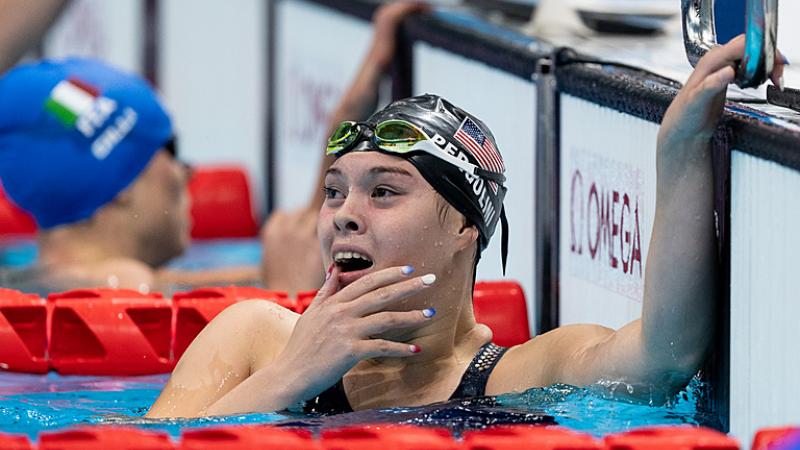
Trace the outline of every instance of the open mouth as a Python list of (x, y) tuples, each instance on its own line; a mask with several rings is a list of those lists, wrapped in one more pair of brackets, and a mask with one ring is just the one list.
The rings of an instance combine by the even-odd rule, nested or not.
[(359, 271), (367, 269), (373, 266), (373, 260), (368, 256), (357, 252), (345, 251), (334, 253), (334, 262), (340, 269), (342, 273)]

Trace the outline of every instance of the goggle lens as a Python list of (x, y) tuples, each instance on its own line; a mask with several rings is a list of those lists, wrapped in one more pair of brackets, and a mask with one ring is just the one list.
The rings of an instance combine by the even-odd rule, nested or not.
[(340, 124), (330, 137), (327, 144), (327, 154), (330, 155), (339, 153), (350, 145), (356, 138), (358, 134), (357, 125), (355, 122), (349, 121), (345, 121)]
[(391, 120), (379, 123), (375, 130), (375, 136), (377, 145), (385, 150), (400, 153), (404, 153), (410, 151), (414, 144), (427, 139), (423, 132), (418, 128), (406, 122), (397, 120)]

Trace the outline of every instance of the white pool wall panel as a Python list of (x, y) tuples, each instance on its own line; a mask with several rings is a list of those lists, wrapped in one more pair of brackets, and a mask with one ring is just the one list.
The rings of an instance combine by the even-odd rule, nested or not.
[(142, 31), (144, 27), (144, 8), (142, 0), (72, 0), (64, 9), (45, 37), (43, 44), (43, 56), (53, 58), (72, 56), (81, 56), (97, 58), (121, 68), (141, 74), (144, 39)]
[(616, 329), (639, 317), (641, 313), (646, 258), (654, 219), (656, 184), (656, 143), (659, 125), (567, 94), (561, 94), (559, 244), (559, 317), (561, 325), (580, 323), (596, 323)]
[[(535, 294), (534, 236), (535, 186), (536, 87), (534, 83), (487, 65), (421, 42), (415, 42), (413, 49), (414, 70), (413, 75), (413, 94), (433, 93), (440, 95), (484, 121), (494, 134), (507, 169), (508, 189), (505, 204), (510, 229), (508, 262), (506, 278), (518, 281), (524, 289), (528, 306), (528, 321), (532, 331), (536, 321), (534, 315), (534, 303), (538, 300)], [(500, 253), (501, 227), (499, 222), (495, 234), (479, 263), (477, 276), (478, 280), (495, 280), (503, 278)]]
[(178, 145), (181, 158), (195, 164), (238, 164), (247, 170), (257, 212), (262, 215), (265, 195), (264, 162), (266, 132), (267, 46), (267, 3), (260, 0), (240, 0), (234, 3), (190, 0), (171, 0), (159, 2), (160, 37), (158, 62), (160, 86), (172, 115), (178, 136)]
[(318, 171), (324, 152), (329, 117), (357, 72), (370, 43), (372, 31), (370, 22), (306, 1), (275, 1), (275, 93), (273, 129), (274, 181), (276, 207), (293, 208), (305, 206), (312, 195), (323, 195), (315, 192)]
[(799, 262), (800, 248), (800, 172), (738, 151), (733, 151), (731, 171), (730, 364), (730, 415), (731, 433), (744, 442), (751, 442), (753, 434), (760, 428), (800, 423), (800, 307)]

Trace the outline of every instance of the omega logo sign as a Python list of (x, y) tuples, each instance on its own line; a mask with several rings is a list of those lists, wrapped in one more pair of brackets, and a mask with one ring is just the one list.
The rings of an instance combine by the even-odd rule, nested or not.
[(647, 244), (642, 228), (644, 221), (643, 184), (641, 172), (633, 166), (592, 153), (573, 151), (566, 171), (562, 172), (568, 179), (562, 180), (561, 237), (562, 257), (566, 256), (564, 267), (570, 274), (636, 300), (642, 298), (645, 251), (642, 244)]

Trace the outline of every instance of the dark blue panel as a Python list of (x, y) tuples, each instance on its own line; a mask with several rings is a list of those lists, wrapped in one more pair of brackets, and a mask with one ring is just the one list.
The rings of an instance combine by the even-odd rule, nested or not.
[(714, 9), (716, 22), (716, 27), (718, 42), (722, 43), (726, 43), (734, 37), (744, 32), (745, 28), (745, 22), (746, 0), (716, 0)]

